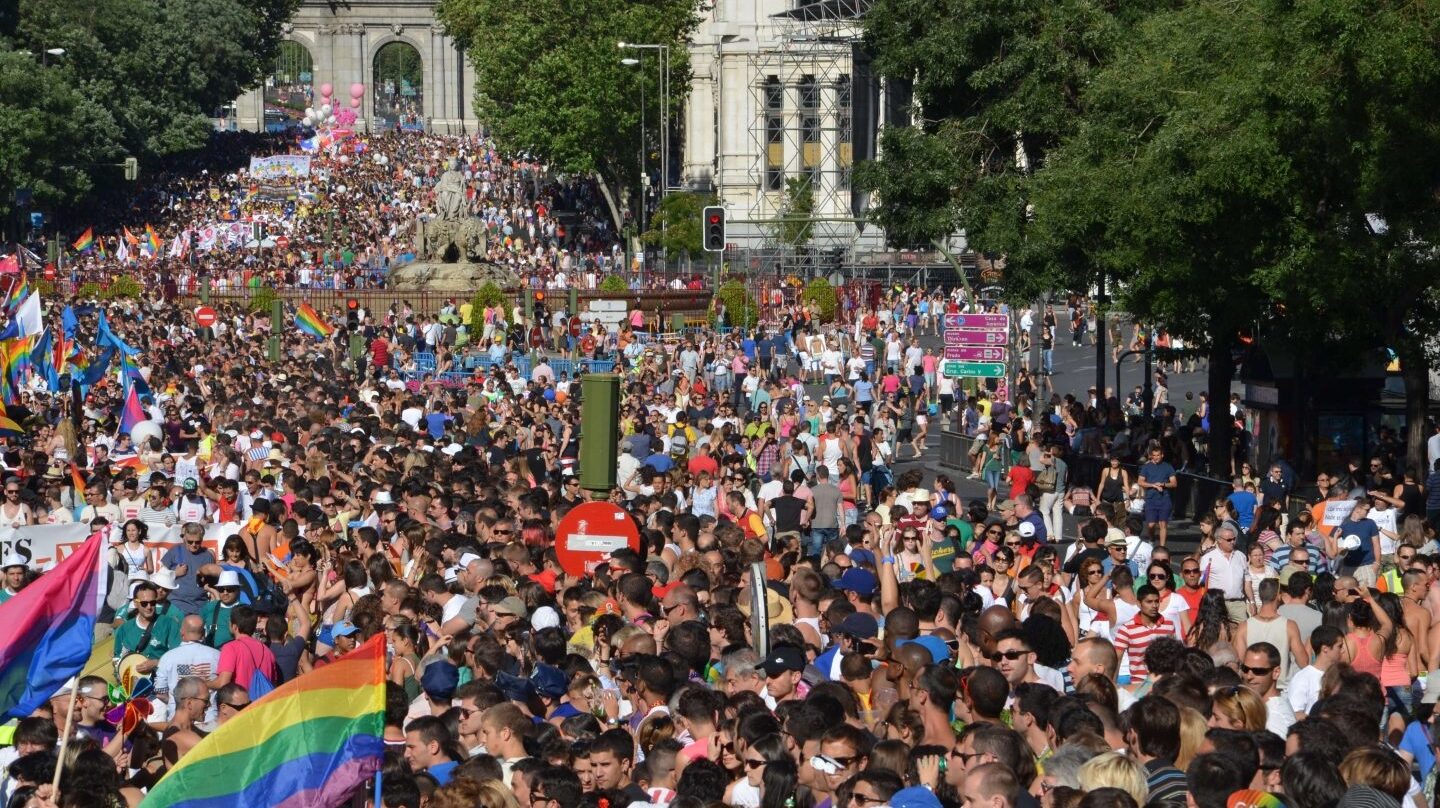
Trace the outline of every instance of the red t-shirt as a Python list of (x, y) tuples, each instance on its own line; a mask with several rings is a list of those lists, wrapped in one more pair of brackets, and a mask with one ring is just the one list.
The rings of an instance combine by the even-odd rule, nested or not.
[(1009, 472), (1011, 483), (1009, 498), (1013, 499), (1025, 493), (1035, 478), (1035, 473), (1030, 467), (1016, 465), (1011, 467)]
[(253, 638), (246, 636), (240, 636), (224, 644), (220, 652), (217, 674), (229, 671), (234, 674), (233, 682), (249, 690), (256, 669), (263, 671), (273, 686), (279, 684), (280, 672), (274, 655), (268, 647)]
[(719, 469), (718, 463), (712, 456), (706, 455), (697, 455), (689, 460), (687, 464), (687, 469), (691, 475), (696, 475), (702, 471), (708, 471), (713, 477), (718, 475)]

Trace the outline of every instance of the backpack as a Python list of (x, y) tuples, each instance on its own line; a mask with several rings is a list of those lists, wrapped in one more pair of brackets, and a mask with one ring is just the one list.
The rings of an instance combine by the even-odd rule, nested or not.
[(1041, 491), (1047, 493), (1055, 493), (1058, 480), (1058, 470), (1053, 464), (1042, 470), (1036, 477), (1035, 482), (1037, 488)]

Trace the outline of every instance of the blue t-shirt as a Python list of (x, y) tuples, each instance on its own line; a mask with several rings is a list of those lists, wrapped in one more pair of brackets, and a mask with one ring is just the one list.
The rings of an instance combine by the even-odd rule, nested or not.
[(207, 549), (203, 549), (198, 553), (193, 553), (182, 542), (168, 551), (162, 558), (162, 565), (172, 570), (182, 564), (187, 566), (185, 574), (176, 576), (177, 587), (170, 595), (169, 601), (185, 615), (199, 614), (201, 608), (208, 598), (196, 578), (198, 571), (203, 565), (216, 563), (214, 553)]
[(855, 400), (859, 403), (867, 403), (873, 401), (874, 395), (874, 384), (864, 379), (855, 381), (853, 388), (854, 388)]
[[(1147, 462), (1139, 468), (1139, 472), (1141, 479), (1148, 483), (1155, 484), (1163, 484), (1168, 483), (1170, 479), (1176, 475), (1175, 467), (1163, 460), (1158, 463)], [(1150, 488), (1145, 488), (1145, 497), (1147, 501), (1163, 501), (1170, 497), (1169, 489), (1158, 490)]]
[(1357, 567), (1375, 563), (1376, 559), (1374, 551), (1374, 538), (1379, 535), (1379, 528), (1377, 524), (1369, 519), (1354, 521), (1347, 518), (1339, 527), (1339, 534), (1342, 540), (1348, 536), (1354, 535), (1361, 539), (1360, 547), (1345, 553), (1342, 560), (1345, 566)]
[(669, 456), (658, 452), (645, 459), (644, 464), (663, 474), (668, 472), (674, 467), (674, 463)]
[(1258, 499), (1255, 494), (1244, 490), (1232, 492), (1227, 499), (1235, 506), (1238, 514), (1237, 521), (1242, 531), (1248, 531), (1253, 522)]
[(427, 431), (433, 440), (439, 440), (444, 436), (445, 428), (453, 419), (450, 415), (443, 413), (431, 413), (425, 416), (426, 426)]

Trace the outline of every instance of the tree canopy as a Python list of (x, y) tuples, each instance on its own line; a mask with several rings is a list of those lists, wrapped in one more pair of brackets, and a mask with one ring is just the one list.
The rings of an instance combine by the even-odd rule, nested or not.
[(212, 113), (261, 81), (272, 66), (283, 24), (293, 13), (301, 0), (19, 0), (14, 14), (0, 15), (0, 178), (0, 210), (9, 210), (15, 188), (33, 188), (37, 204), (66, 204), (90, 189), (93, 182), (118, 178), (118, 169), (107, 173), (91, 164), (118, 161), (122, 156), (153, 157), (194, 149), (208, 138)]
[[(476, 107), (503, 148), (540, 157), (560, 172), (596, 175), (611, 185), (638, 187), (642, 91), (650, 123), (646, 151), (658, 155), (659, 63), (656, 51), (620, 50), (619, 42), (669, 45), (671, 64), (670, 120), (679, 120), (690, 75), (685, 41), (698, 22), (694, 0), (535, 0), (519, 3), (502, 0), (442, 0), (436, 11), (450, 35), (463, 44), (477, 70)], [(630, 66), (620, 63), (626, 57), (642, 59), (642, 65)]]

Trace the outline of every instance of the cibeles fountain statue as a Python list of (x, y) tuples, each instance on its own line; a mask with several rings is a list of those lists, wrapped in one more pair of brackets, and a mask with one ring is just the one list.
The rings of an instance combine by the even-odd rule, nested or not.
[(458, 169), (458, 161), (452, 158), (447, 163), (434, 189), (435, 208), (432, 214), (420, 216), (415, 223), (415, 262), (396, 269), (391, 282), (398, 288), (429, 289), (439, 291), (471, 291), (489, 280), (504, 288), (519, 286), (519, 278), (514, 272), (488, 261), (487, 248), (488, 231), (483, 220), (469, 214), (464, 174)]

